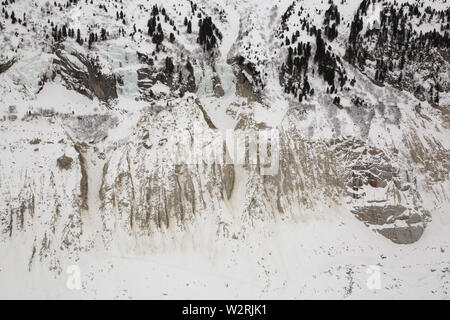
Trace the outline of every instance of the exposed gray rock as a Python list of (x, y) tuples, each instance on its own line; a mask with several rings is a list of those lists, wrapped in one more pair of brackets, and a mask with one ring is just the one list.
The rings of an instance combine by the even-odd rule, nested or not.
[(73, 160), (72, 158), (65, 155), (64, 155), (57, 159), (57, 164), (59, 168), (63, 170), (67, 170), (71, 169)]
[(234, 58), (227, 61), (228, 63), (233, 65), (234, 70), (236, 77), (237, 82), (236, 85), (236, 92), (239, 96), (246, 97), (250, 103), (255, 101), (261, 102), (261, 92), (260, 94), (261, 81), (260, 76), (251, 62), (247, 62), (243, 57), (239, 56)]
[(227, 197), (227, 199), (230, 199), (233, 191), (235, 176), (234, 165), (225, 165), (223, 168), (223, 178), (225, 190)]
[[(63, 48), (59, 48), (54, 51), (57, 57), (54, 61), (54, 64), (58, 65), (57, 72), (65, 80), (65, 84), (71, 89), (75, 90), (91, 99), (95, 96), (100, 100), (105, 102), (117, 98), (116, 79), (115, 75), (110, 75), (102, 74), (100, 68), (94, 60), (81, 54), (76, 52), (68, 53), (63, 51)], [(68, 58), (69, 54), (80, 62), (78, 65)]]
[(391, 205), (383, 206), (377, 206), (373, 205), (373, 206), (360, 207), (356, 207), (353, 211), (359, 219), (369, 224), (374, 225), (383, 225), (387, 223), (391, 223), (401, 216), (405, 212), (406, 208), (400, 205), (396, 206)]
[(170, 88), (171, 94), (176, 93), (180, 96), (182, 96), (187, 92), (195, 92), (196, 88), (195, 79), (192, 67), (189, 62), (184, 65), (178, 66), (172, 71), (170, 73), (166, 68), (160, 69), (156, 68), (152, 59), (146, 55), (138, 52), (138, 57), (141, 62), (147, 64), (148, 66), (137, 70), (138, 81), (138, 85), (141, 97), (146, 100), (159, 98), (151, 88), (158, 82), (167, 86)]
[(0, 74), (8, 70), (16, 61), (15, 59), (12, 59), (4, 63), (0, 63)]
[(381, 234), (395, 243), (400, 244), (411, 244), (418, 241), (422, 236), (425, 228), (421, 225), (413, 225), (413, 226), (393, 228), (386, 228), (377, 231)]
[[(425, 225), (422, 216), (414, 212), (410, 214), (411, 210), (406, 210), (408, 209), (401, 205), (395, 206), (392, 205), (382, 206), (371, 205), (373, 206), (357, 207), (352, 211), (359, 219), (369, 225), (375, 225), (381, 227), (375, 230), (395, 243), (406, 244), (414, 243), (420, 239), (424, 231)], [(400, 221), (402, 220), (406, 222), (407, 226), (393, 227), (396, 221)]]

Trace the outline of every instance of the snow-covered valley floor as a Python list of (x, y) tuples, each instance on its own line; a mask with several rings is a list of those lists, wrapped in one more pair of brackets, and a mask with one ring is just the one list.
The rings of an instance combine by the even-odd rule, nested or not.
[[(61, 275), (50, 271), (45, 267), (37, 264), (28, 272), (29, 249), (21, 247), (20, 240), (0, 248), (0, 298), (65, 299), (273, 299), (448, 299), (450, 287), (450, 245), (448, 238), (449, 219), (445, 212), (436, 215), (419, 243), (400, 246), (371, 232), (353, 217), (336, 208), (328, 208), (319, 216), (304, 216), (296, 221), (261, 226), (246, 239), (222, 239), (207, 231), (207, 226), (184, 237), (182, 242), (162, 241), (160, 248), (142, 248), (131, 251), (119, 248), (109, 251), (96, 250), (81, 255), (79, 261), (65, 261)], [(79, 274), (81, 289), (70, 284)]]

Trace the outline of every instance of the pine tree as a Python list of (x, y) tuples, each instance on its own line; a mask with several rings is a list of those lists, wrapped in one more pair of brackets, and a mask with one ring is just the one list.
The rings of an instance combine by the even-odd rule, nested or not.
[(189, 59), (186, 64), (186, 68), (189, 72), (189, 73), (193, 74), (194, 70), (192, 65)]
[(323, 40), (321, 36), (321, 30), (319, 30), (316, 36), (316, 53), (314, 59), (315, 62), (319, 62), (319, 63), (324, 60), (323, 59), (325, 54), (325, 45)]
[(150, 20), (149, 18), (148, 25), (148, 34), (151, 36), (153, 36), (154, 32), (156, 28), (156, 20), (153, 16)]
[(434, 103), (439, 104), (440, 99), (439, 98), (439, 86), (440, 85), (436, 84), (436, 91), (435, 96)]
[(101, 31), (101, 40), (103, 41), (107, 40), (107, 34), (106, 29), (102, 28)]
[(83, 42), (81, 38), (81, 34), (80, 29), (77, 29), (77, 37), (76, 42), (80, 44), (81, 46), (83, 43)]
[(94, 41), (94, 37), (93, 33), (90, 33), (89, 35), (88, 48), (90, 49), (92, 48), (92, 44)]
[(290, 47), (289, 46), (288, 52), (288, 56), (286, 64), (288, 70), (287, 70), (289, 74), (292, 74), (293, 64), (292, 56), (293, 52), (292, 48)]
[(153, 16), (157, 16), (159, 13), (159, 11), (157, 5), (154, 5), (152, 9), (152, 14)]
[(174, 70), (174, 67), (171, 57), (166, 57), (165, 64), (165, 72), (169, 74), (172, 74)]

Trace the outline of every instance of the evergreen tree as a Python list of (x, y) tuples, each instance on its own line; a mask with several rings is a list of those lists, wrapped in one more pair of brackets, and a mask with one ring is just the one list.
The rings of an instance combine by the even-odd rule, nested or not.
[(152, 16), (156, 16), (160, 13), (159, 12), (157, 5), (154, 5), (152, 8)]
[(166, 57), (165, 64), (165, 72), (169, 74), (172, 74), (174, 70), (174, 66), (172, 60), (172, 58), (170, 57)]
[(148, 34), (151, 36), (153, 36), (154, 33), (156, 28), (156, 20), (153, 16), (150, 20), (149, 18), (148, 25)]
[(102, 28), (101, 31), (101, 40), (103, 41), (107, 40), (107, 34), (106, 29)]
[(321, 30), (319, 30), (316, 36), (316, 53), (314, 59), (315, 62), (319, 62), (319, 63), (324, 60), (323, 59), (325, 54), (325, 45), (323, 40), (321, 36)]
[(288, 56), (286, 64), (287, 68), (287, 72), (292, 75), (293, 63), (292, 57), (293, 51), (291, 47), (289, 47), (288, 52)]
[(89, 34), (88, 47), (90, 50), (92, 47), (92, 42), (93, 44), (95, 37), (94, 39), (94, 35), (95, 34), (91, 33)]
[(83, 44), (83, 40), (81, 38), (81, 34), (80, 29), (77, 29), (77, 37), (76, 42), (80, 44), (81, 45)]

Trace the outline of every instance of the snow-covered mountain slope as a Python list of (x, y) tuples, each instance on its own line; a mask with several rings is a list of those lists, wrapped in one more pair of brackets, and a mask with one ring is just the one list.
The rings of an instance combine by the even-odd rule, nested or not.
[[(387, 297), (448, 297), (449, 238), (449, 83), (450, 9), (446, 0), (306, 1), (299, 0), (153, 1), (60, 1), (6, 0), (1, 2), (0, 51), (0, 255), (0, 296), (59, 297), (209, 297), (206, 292), (214, 288), (218, 297), (304, 297), (374, 298)], [(81, 292), (72, 292), (65, 287), (66, 267), (77, 263), (86, 276)], [(383, 280), (380, 290), (371, 291), (365, 284), (367, 267), (379, 265)], [(239, 135), (259, 136), (258, 140), (236, 142)], [(268, 147), (273, 166), (270, 171), (264, 156)], [(42, 294), (42, 285), (54, 290)], [(244, 161), (235, 161), (240, 151)]]

